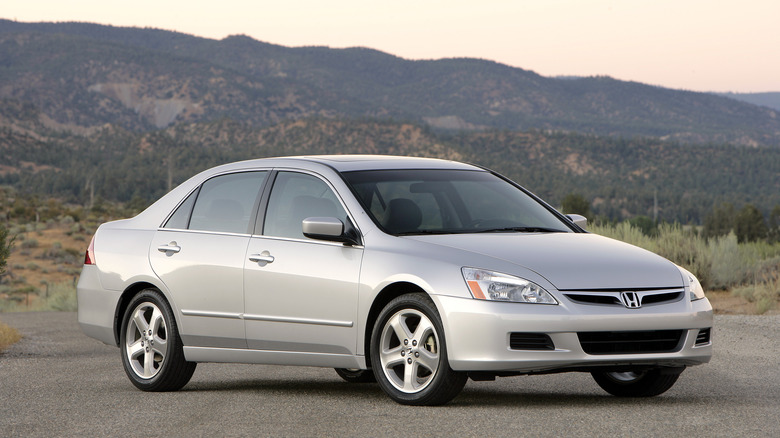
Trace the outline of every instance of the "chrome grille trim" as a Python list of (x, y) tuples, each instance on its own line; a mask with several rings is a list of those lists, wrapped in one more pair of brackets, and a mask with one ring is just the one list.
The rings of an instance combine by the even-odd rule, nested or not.
[(640, 307), (666, 304), (679, 301), (685, 296), (684, 289), (678, 289), (642, 290), (636, 290), (626, 289), (625, 291), (617, 290), (593, 291), (562, 291), (563, 295), (571, 301), (577, 304), (590, 305), (617, 306), (626, 307), (620, 297), (622, 292), (633, 292), (638, 296)]

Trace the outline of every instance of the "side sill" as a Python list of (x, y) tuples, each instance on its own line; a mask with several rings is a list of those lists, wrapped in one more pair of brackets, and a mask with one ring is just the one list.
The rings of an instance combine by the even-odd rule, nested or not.
[(339, 354), (296, 352), (259, 350), (204, 347), (188, 347), (183, 347), (186, 361), (195, 362), (236, 363), (305, 366), (335, 368), (366, 369), (365, 356), (359, 356)]

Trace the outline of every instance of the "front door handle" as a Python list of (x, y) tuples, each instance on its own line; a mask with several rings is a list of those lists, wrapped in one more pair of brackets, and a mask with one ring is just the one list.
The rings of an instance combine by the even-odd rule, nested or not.
[(169, 244), (158, 246), (157, 250), (164, 253), (178, 253), (181, 251), (181, 247), (177, 245), (175, 241), (174, 242), (170, 242)]
[(253, 254), (249, 256), (249, 260), (253, 262), (258, 262), (270, 263), (274, 262), (275, 258), (267, 252), (265, 252), (261, 254)]

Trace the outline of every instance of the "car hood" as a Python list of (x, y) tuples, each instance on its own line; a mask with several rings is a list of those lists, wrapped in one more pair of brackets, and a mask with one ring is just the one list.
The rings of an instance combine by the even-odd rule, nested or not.
[[(417, 236), (407, 236), (417, 241), (457, 249), (504, 260), (535, 272), (545, 278), (559, 290), (627, 289), (683, 287), (683, 279), (676, 265), (664, 258), (638, 247), (594, 234), (572, 233), (496, 233), (492, 234), (468, 234)], [(482, 266), (475, 260), (470, 266), (485, 269), (496, 269), (489, 266)], [(464, 265), (469, 266), (468, 260)]]

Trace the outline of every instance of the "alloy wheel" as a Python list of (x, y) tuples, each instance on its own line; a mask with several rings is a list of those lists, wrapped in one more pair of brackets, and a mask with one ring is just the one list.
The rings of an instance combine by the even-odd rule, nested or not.
[(167, 325), (163, 314), (157, 306), (150, 302), (141, 302), (133, 311), (127, 323), (125, 346), (128, 362), (136, 375), (144, 379), (150, 379), (156, 376), (161, 369), (167, 356), (168, 336)]
[(380, 360), (382, 371), (392, 385), (397, 389), (405, 393), (414, 393), (424, 390), (433, 380), (440, 365), (439, 342), (435, 327), (429, 318), (420, 311), (413, 309), (402, 309), (389, 318), (383, 327), (380, 342)]

